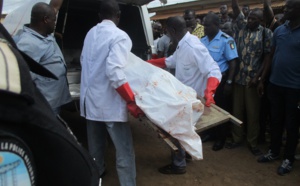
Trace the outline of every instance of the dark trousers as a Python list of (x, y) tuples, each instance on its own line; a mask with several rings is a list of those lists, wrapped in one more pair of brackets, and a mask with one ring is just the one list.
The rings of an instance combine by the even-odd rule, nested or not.
[(294, 157), (298, 142), (299, 135), (300, 117), (300, 111), (298, 108), (298, 103), (300, 100), (300, 89), (294, 89), (278, 86), (270, 83), (268, 87), (268, 97), (270, 101), (271, 111), (271, 123), (270, 127), (271, 139), (270, 150), (271, 148), (272, 153), (279, 154), (282, 142), (282, 136), (285, 129), (287, 136), (286, 140), (286, 144), (284, 154), (284, 159), (288, 159), (292, 162), (294, 161)]
[[(224, 92), (224, 88), (226, 84), (227, 76), (228, 75), (224, 74), (220, 83), (216, 91), (214, 98), (216, 105), (230, 113), (231, 113), (232, 107), (232, 95), (225, 95)], [(226, 138), (229, 134), (229, 130), (230, 124), (228, 121), (227, 123), (220, 125), (212, 129), (213, 137), (217, 140), (225, 141)], [(229, 85), (232, 86), (234, 85)]]

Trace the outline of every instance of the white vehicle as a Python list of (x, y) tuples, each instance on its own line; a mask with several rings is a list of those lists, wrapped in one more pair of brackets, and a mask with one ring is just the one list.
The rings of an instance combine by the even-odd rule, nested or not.
[[(70, 90), (73, 97), (79, 97), (79, 92), (77, 84), (80, 84), (80, 56), (86, 34), (91, 28), (99, 22), (98, 12), (99, 8), (99, 3), (95, 0), (65, 0), (63, 5), (60, 10), (57, 21), (56, 32), (62, 34), (62, 40), (58, 42), (62, 49), (66, 62), (68, 65), (68, 78), (70, 85)], [(121, 18), (118, 26), (130, 36), (133, 44), (132, 49), (132, 53), (145, 60), (150, 58), (153, 50), (156, 50), (153, 46), (153, 34), (150, 19), (147, 8), (145, 4), (152, 0), (116, 0), (120, 2)]]
[[(60, 10), (57, 21), (56, 32), (62, 34), (62, 42), (57, 41), (62, 47), (66, 62), (71, 64), (75, 64), (79, 63), (80, 56), (83, 45), (83, 42), (87, 32), (95, 25), (99, 22), (98, 14), (99, 6), (97, 0), (65, 0)], [(132, 52), (139, 57), (145, 60), (150, 57), (153, 46), (153, 37), (151, 24), (147, 8), (144, 4), (149, 2), (152, 0), (116, 0), (120, 2), (121, 18), (118, 26), (129, 35), (133, 43)]]
[[(57, 41), (63, 52), (68, 68), (68, 78), (70, 84), (76, 84), (80, 83), (80, 56), (83, 45), (83, 42), (87, 32), (95, 25), (99, 22), (98, 12), (99, 10), (99, 0), (64, 0), (63, 4), (58, 15), (56, 29)], [(121, 18), (118, 26), (129, 35), (133, 43), (132, 52), (137, 56), (145, 60), (150, 58), (155, 49), (153, 45), (153, 34), (150, 19), (146, 5), (148, 3), (153, 0), (117, 0), (119, 3), (121, 11)], [(32, 0), (27, 3), (23, 4), (23, 6), (8, 14), (3, 24), (10, 33), (11, 35), (15, 35), (23, 26), (25, 24), (30, 22), (30, 14), (32, 6), (37, 2), (45, 2), (49, 4), (50, 0)]]

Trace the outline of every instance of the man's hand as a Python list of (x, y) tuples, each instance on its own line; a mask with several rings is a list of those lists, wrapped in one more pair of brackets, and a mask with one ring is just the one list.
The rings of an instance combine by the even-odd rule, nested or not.
[(258, 83), (258, 79), (259, 78), (255, 77), (253, 78), (252, 78), (248, 84), (248, 88), (255, 87), (256, 87)]
[(117, 88), (116, 90), (122, 98), (126, 101), (127, 105), (127, 108), (130, 113), (136, 118), (138, 118), (140, 116), (144, 116), (144, 114), (142, 110), (136, 105), (135, 101), (134, 94), (131, 89), (129, 84), (127, 82)]
[(264, 92), (264, 83), (261, 81), (259, 81), (259, 83), (257, 87), (257, 91), (259, 96), (263, 96)]
[(204, 92), (206, 101), (205, 105), (208, 107), (213, 103), (215, 104), (215, 102), (213, 98), (213, 94), (214, 95), (219, 84), (219, 80), (217, 78), (213, 77), (209, 77), (207, 81), (207, 83), (206, 90)]
[(141, 117), (145, 115), (143, 111), (137, 106), (135, 102), (129, 102), (131, 103), (127, 103), (127, 107), (129, 112), (130, 112), (133, 117), (137, 118)]
[(153, 65), (157, 67), (164, 68), (166, 68), (166, 62), (165, 64), (166, 57), (162, 57), (164, 58), (151, 59), (147, 60), (147, 62), (152, 64)]
[(51, 0), (49, 4), (55, 9), (55, 13), (57, 14), (59, 10), (60, 9), (63, 2), (63, 0)]

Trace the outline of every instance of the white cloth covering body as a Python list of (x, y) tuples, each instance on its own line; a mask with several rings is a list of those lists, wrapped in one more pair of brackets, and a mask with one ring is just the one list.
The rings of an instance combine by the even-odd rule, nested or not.
[[(138, 106), (143, 110), (147, 117), (147, 118), (178, 140), (185, 150), (196, 160), (203, 159), (201, 139), (195, 131), (194, 126), (203, 113), (204, 106), (196, 97), (196, 91), (190, 87), (183, 84), (168, 72), (145, 62), (141, 59), (131, 53), (129, 56), (127, 65), (124, 70), (127, 79), (135, 95), (135, 99)], [(200, 112), (193, 110), (193, 105), (202, 108)]]

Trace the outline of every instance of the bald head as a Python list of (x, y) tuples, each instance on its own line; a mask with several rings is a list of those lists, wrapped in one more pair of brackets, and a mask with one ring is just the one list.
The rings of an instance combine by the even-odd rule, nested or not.
[(31, 12), (31, 17), (30, 28), (34, 30), (40, 34), (44, 36), (46, 36), (54, 32), (55, 27), (56, 23), (56, 13), (54, 7), (53, 7), (48, 4), (41, 2), (39, 2), (34, 5)]
[(183, 30), (186, 29), (186, 24), (184, 18), (180, 16), (174, 16), (176, 17), (171, 17), (167, 19), (166, 24), (168, 28), (171, 28), (177, 31)]
[(169, 17), (166, 22), (167, 31), (169, 34), (171, 38), (171, 40), (176, 41), (174, 42), (181, 40), (184, 35), (186, 34), (187, 30), (186, 23), (183, 17), (181, 16), (177, 16), (173, 17)]
[(43, 21), (44, 17), (46, 16), (51, 17), (55, 16), (55, 11), (53, 7), (48, 4), (41, 2), (39, 2), (34, 5), (31, 12), (31, 24), (36, 24), (42, 21)]

